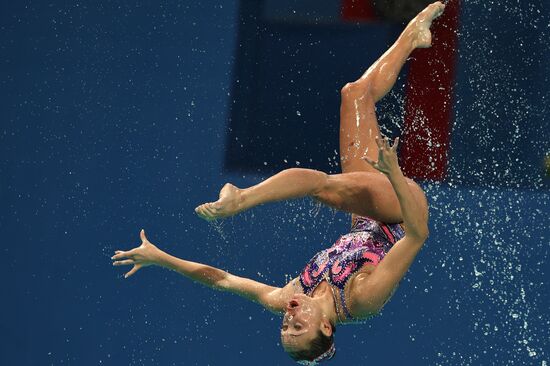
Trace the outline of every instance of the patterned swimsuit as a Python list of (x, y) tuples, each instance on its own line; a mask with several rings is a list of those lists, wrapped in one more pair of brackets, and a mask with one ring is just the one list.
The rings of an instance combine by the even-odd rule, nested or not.
[[(350, 278), (356, 273), (367, 263), (377, 265), (398, 240), (404, 236), (404, 232), (400, 224), (384, 224), (366, 217), (356, 216), (353, 223), (350, 233), (342, 236), (329, 248), (317, 253), (307, 264), (299, 276), (299, 282), (305, 295), (311, 296), (318, 285), (325, 279), (331, 287), (335, 298), (337, 312), (342, 323), (351, 322), (359, 320), (353, 318), (346, 303), (345, 287)], [(338, 301), (335, 294), (339, 294), (340, 300)]]

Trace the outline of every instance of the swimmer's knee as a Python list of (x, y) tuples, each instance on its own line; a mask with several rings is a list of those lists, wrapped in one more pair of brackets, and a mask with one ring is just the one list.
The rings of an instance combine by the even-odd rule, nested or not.
[(349, 98), (358, 98), (358, 97), (371, 95), (371, 83), (369, 77), (364, 79), (360, 79), (356, 81), (347, 83), (342, 87), (341, 91), (341, 95), (342, 99)]
[(311, 196), (316, 200), (333, 208), (340, 209), (342, 205), (342, 196), (340, 191), (339, 193), (339, 185), (337, 181), (336, 183), (337, 178), (328, 174), (324, 173), (319, 182), (319, 184), (314, 192)]
[(311, 194), (311, 197), (322, 202), (326, 199), (327, 196), (330, 192), (330, 176), (325, 173), (320, 171), (316, 171), (317, 176), (316, 179), (316, 183), (314, 188)]

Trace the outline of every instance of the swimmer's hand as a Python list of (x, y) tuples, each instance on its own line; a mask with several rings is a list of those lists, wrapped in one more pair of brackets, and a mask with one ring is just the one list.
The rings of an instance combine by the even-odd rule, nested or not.
[(379, 152), (378, 157), (378, 161), (374, 161), (366, 156), (361, 157), (364, 160), (376, 169), (385, 174), (388, 175), (400, 170), (398, 163), (397, 153), (397, 149), (399, 141), (398, 136), (394, 141), (393, 146), (390, 146), (387, 138), (381, 139), (377, 136), (375, 139), (378, 146)]
[(117, 250), (111, 259), (114, 260), (113, 266), (133, 265), (132, 269), (124, 275), (125, 279), (136, 273), (141, 268), (152, 265), (157, 264), (162, 252), (146, 238), (144, 230), (142, 228), (140, 235), (142, 242), (140, 246), (128, 251), (123, 251)]

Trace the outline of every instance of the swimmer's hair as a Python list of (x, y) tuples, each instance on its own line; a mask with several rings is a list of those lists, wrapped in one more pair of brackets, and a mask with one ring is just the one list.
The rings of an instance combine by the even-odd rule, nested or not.
[(327, 336), (323, 334), (321, 330), (319, 330), (316, 338), (312, 340), (308, 349), (297, 351), (292, 352), (288, 352), (289, 356), (296, 361), (312, 361), (316, 359), (322, 355), (330, 349), (334, 343), (334, 334), (336, 330), (335, 326), (332, 324), (332, 332), (331, 336)]

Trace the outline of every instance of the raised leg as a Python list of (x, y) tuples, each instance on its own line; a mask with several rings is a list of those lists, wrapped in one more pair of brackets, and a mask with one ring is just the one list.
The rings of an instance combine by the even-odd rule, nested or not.
[(341, 95), (340, 124), (340, 152), (342, 169), (343, 173), (358, 171), (376, 171), (370, 166), (360, 159), (365, 155), (376, 160), (377, 148), (374, 138), (380, 134), (375, 112), (375, 103), (388, 93), (393, 86), (401, 69), (412, 51), (416, 48), (425, 48), (431, 46), (431, 34), (429, 28), (433, 20), (443, 12), (444, 6), (440, 1), (428, 6), (410, 22), (393, 45), (356, 81), (346, 84), (342, 89)]

